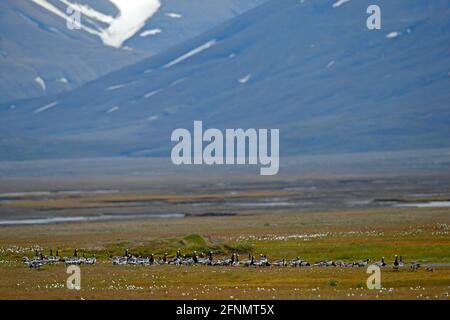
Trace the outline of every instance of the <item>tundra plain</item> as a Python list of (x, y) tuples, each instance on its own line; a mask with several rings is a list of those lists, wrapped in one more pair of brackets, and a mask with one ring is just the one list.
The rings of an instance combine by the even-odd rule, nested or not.
[[(303, 177), (294, 176), (260, 179), (224, 176), (221, 183), (203, 177), (184, 179), (177, 177), (130, 178), (2, 178), (0, 203), (1, 221), (14, 221), (0, 226), (0, 299), (449, 299), (450, 286), (450, 208), (445, 205), (450, 198), (449, 178), (444, 174), (416, 174), (399, 176)], [(381, 270), (381, 290), (369, 290), (366, 286), (368, 275), (365, 268), (319, 267), (169, 266), (112, 266), (110, 256), (122, 254), (128, 248), (135, 255), (149, 256), (152, 252), (157, 258), (167, 252), (172, 257), (179, 248), (183, 254), (213, 251), (216, 258), (239, 253), (242, 260), (249, 255), (266, 254), (269, 260), (300, 257), (312, 263), (323, 259), (353, 261), (369, 258), (372, 263), (384, 256), (388, 265)], [(47, 256), (50, 249), (59, 250), (61, 256), (70, 256), (75, 248), (89, 256), (93, 254), (98, 258), (94, 266), (81, 265), (81, 291), (67, 290), (66, 285), (66, 268), (63, 263), (30, 270), (21, 260), (23, 256), (33, 256), (35, 248)], [(396, 254), (402, 256), (406, 266), (415, 261), (425, 266), (414, 271), (406, 267), (396, 271), (390, 266)], [(107, 219), (55, 223), (47, 218), (100, 217)], [(13, 223), (37, 218), (39, 223)], [(427, 270), (427, 264), (442, 265)]]

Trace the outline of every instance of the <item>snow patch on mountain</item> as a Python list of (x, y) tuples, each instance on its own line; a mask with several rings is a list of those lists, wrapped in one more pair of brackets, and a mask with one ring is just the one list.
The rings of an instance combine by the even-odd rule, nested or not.
[[(144, 27), (147, 20), (153, 16), (161, 6), (160, 0), (142, 0), (138, 1), (120, 0), (109, 0), (117, 9), (119, 13), (115, 17), (104, 14), (92, 8), (87, 5), (83, 5), (66, 0), (58, 0), (63, 4), (80, 12), (84, 18), (99, 22), (107, 25), (107, 27), (95, 29), (86, 26), (81, 22), (80, 28), (89, 33), (99, 36), (104, 44), (110, 46), (118, 48), (122, 47), (124, 42), (135, 35), (138, 31)], [(31, 1), (58, 16), (68, 21), (70, 17), (56, 6), (45, 0), (31, 0)]]
[(104, 90), (106, 91), (114, 91), (122, 88), (125, 87), (125, 84), (117, 84), (119, 85), (114, 85), (109, 87)]
[(145, 97), (146, 99), (151, 97), (159, 93), (161, 90), (154, 90), (156, 91), (152, 91), (144, 95), (144, 99)]
[(46, 91), (47, 87), (46, 89), (46, 84), (44, 80), (39, 76), (35, 78), (35, 82), (40, 86), (43, 91)]
[(87, 5), (80, 4), (76, 3), (73, 3), (67, 0), (60, 0), (62, 3), (78, 11), (85, 16), (96, 20), (107, 24), (111, 24), (114, 20), (113, 16), (106, 15), (100, 12), (99, 12), (92, 8)]
[(178, 13), (170, 12), (172, 13), (167, 13), (165, 14), (166, 16), (174, 19), (178, 19), (182, 18), (182, 15)]
[(401, 35), (400, 34), (399, 32), (390, 32), (390, 33), (386, 35), (386, 37), (391, 39), (394, 38), (395, 38)]
[(150, 121), (154, 121), (159, 119), (159, 117), (157, 116), (150, 116), (150, 118), (149, 116), (147, 120)]
[(339, 0), (333, 4), (332, 7), (335, 8), (339, 7), (344, 4), (350, 2), (350, 0)]
[(111, 113), (115, 112), (119, 110), (119, 107), (116, 106), (111, 108), (107, 111), (107, 113)]
[(216, 40), (212, 40), (192, 50), (172, 61), (165, 65), (164, 68), (168, 68), (173, 66), (183, 61), (188, 59), (193, 56), (202, 52), (214, 46), (217, 42)]
[(249, 74), (244, 77), (238, 79), (239, 83), (244, 84), (246, 83), (251, 79), (252, 75), (251, 73)]
[(68, 84), (69, 82), (67, 78), (63, 77), (62, 77), (58, 79), (58, 82), (65, 84)]
[(34, 113), (37, 114), (48, 110), (58, 105), (59, 103), (55, 101), (35, 110)]
[(157, 28), (156, 29), (152, 29), (141, 32), (140, 35), (141, 37), (145, 37), (149, 36), (156, 35), (162, 32), (162, 30)]
[(146, 21), (158, 11), (161, 5), (160, 0), (143, 0), (139, 1), (119, 0), (110, 0), (120, 11), (119, 15), (114, 20), (107, 29), (102, 31), (102, 39), (105, 44), (115, 47), (121, 47), (124, 41), (130, 38), (140, 30), (144, 26)]

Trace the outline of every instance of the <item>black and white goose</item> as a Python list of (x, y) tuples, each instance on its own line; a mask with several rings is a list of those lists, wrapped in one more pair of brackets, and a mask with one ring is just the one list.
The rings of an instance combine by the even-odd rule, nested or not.
[(90, 256), (92, 257), (86, 258), (85, 263), (85, 264), (90, 265), (94, 265), (96, 263), (96, 259), (95, 255)]
[(53, 263), (54, 262), (55, 256), (53, 256), (53, 252), (51, 248), (50, 250), (50, 254), (51, 255), (47, 256), (47, 259), (49, 263)]
[(255, 262), (254, 256), (251, 256), (251, 258), (244, 261), (243, 264), (243, 265), (248, 267), (249, 266), (253, 266)]
[(268, 260), (267, 256), (263, 254), (260, 254), (260, 259), (256, 261), (254, 261), (254, 264), (258, 266), (270, 266), (270, 262)]
[(288, 265), (292, 267), (297, 267), (301, 265), (302, 260), (298, 255), (297, 257), (289, 261)]
[(320, 260), (314, 263), (315, 268), (316, 267), (320, 267), (331, 266), (333, 265), (333, 262), (330, 260)]
[(149, 258), (149, 265), (153, 265), (156, 264), (156, 261), (154, 257), (153, 253), (152, 253)]
[(285, 260), (284, 258), (280, 260), (276, 260), (272, 262), (272, 265), (275, 266), (279, 267), (283, 267), (287, 266), (286, 258)]
[(33, 268), (39, 268), (44, 265), (41, 260), (37, 259), (28, 259), (28, 260), (24, 262), (27, 264), (30, 269)]
[(381, 260), (374, 263), (375, 266), (382, 267), (386, 266), (386, 264), (384, 260), (386, 258), (382, 257)]
[(39, 260), (40, 258), (40, 254), (39, 256), (38, 250), (35, 250), (35, 256), (31, 259), (34, 260)]
[(141, 254), (137, 257), (136, 264), (139, 265), (147, 265), (149, 264), (149, 260), (151, 260), (147, 257), (143, 257)]
[(43, 256), (43, 255), (41, 252), (38, 260), (43, 264), (47, 264), (49, 262), (47, 258)]
[(393, 263), (393, 268), (394, 270), (398, 270), (399, 268), (399, 264), (398, 257), (399, 256), (395, 255), (395, 259)]
[(369, 261), (369, 259), (364, 259), (366, 260), (360, 260), (354, 263), (353, 266), (356, 267), (366, 267), (368, 265)]
[(112, 264), (115, 265), (123, 265), (127, 264), (128, 257), (129, 253), (127, 248), (125, 251), (125, 255), (123, 256), (113, 256), (112, 259)]
[(218, 263), (219, 265), (224, 266), (232, 265), (234, 263), (235, 259), (235, 253), (232, 253), (231, 257), (229, 258), (224, 258), (219, 260)]
[(63, 260), (64, 261), (66, 265), (80, 264), (81, 262), (80, 258), (79, 258), (77, 253), (77, 249), (75, 249), (72, 257), (64, 257)]
[(186, 257), (182, 260), (182, 264), (185, 265), (193, 265), (197, 264), (198, 260), (197, 258), (197, 254), (195, 250), (192, 257), (190, 257), (184, 256)]
[(79, 259), (79, 264), (84, 264), (86, 261), (86, 257), (84, 252), (81, 257)]
[(302, 267), (306, 267), (310, 266), (310, 263), (308, 261), (304, 260), (301, 261), (299, 266)]
[(341, 260), (338, 260), (336, 261), (332, 264), (336, 267), (345, 267), (346, 265), (346, 263), (345, 262)]
[(172, 258), (169, 262), (169, 264), (176, 265), (177, 265), (181, 264), (183, 259), (182, 260), (181, 252), (179, 249), (176, 253), (176, 256)]
[(236, 254), (235, 257), (235, 259), (233, 263), (232, 262), (232, 266), (239, 266), (240, 264), (239, 258), (239, 254)]
[(208, 265), (210, 261), (209, 257), (205, 257), (203, 252), (202, 251), (197, 259), (197, 263), (201, 265)]
[(154, 264), (157, 265), (164, 265), (168, 263), (167, 257), (167, 253), (163, 253), (165, 254), (163, 256), (158, 258), (159, 259), (155, 259)]

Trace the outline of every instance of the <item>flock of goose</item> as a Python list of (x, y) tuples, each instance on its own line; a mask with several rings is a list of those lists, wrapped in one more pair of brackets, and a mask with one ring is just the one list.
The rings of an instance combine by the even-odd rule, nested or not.
[[(250, 254), (247, 259), (241, 260), (239, 254), (234, 253), (229, 257), (214, 259), (213, 252), (210, 251), (206, 256), (202, 253), (198, 254), (194, 251), (193, 255), (182, 255), (179, 249), (174, 257), (168, 258), (167, 253), (162, 256), (157, 258), (152, 254), (148, 257), (136, 256), (133, 255), (126, 249), (124, 256), (116, 256), (112, 257), (112, 265), (162, 265), (166, 264), (173, 265), (198, 265), (221, 266), (252, 266), (305, 267), (309, 266), (318, 267), (330, 266), (339, 267), (366, 267), (371, 264), (380, 267), (392, 266), (392, 268), (397, 269), (405, 266), (401, 256), (395, 256), (394, 262), (390, 265), (386, 264), (384, 257), (379, 261), (369, 264), (370, 259), (366, 259), (352, 262), (325, 260), (321, 260), (311, 264), (307, 261), (298, 257), (290, 260), (284, 259), (269, 261), (266, 255), (261, 254), (258, 260)], [(409, 265), (411, 269), (417, 269), (421, 265), (413, 263)]]
[[(174, 257), (168, 258), (167, 253), (157, 259), (152, 253), (149, 257), (136, 256), (132, 255), (127, 248), (123, 256), (112, 256), (112, 265), (197, 265), (220, 266), (266, 266), (289, 267), (357, 267), (361, 268), (373, 265), (380, 267), (391, 267), (394, 269), (405, 267), (401, 256), (395, 255), (395, 259), (392, 264), (386, 264), (384, 256), (381, 260), (369, 264), (370, 259), (366, 259), (352, 262), (325, 260), (321, 260), (311, 264), (307, 261), (298, 257), (290, 260), (284, 259), (269, 261), (266, 255), (261, 254), (258, 260), (250, 254), (247, 259), (241, 260), (239, 254), (234, 253), (229, 257), (214, 259), (212, 250), (206, 256), (202, 253), (198, 254), (194, 251), (193, 255), (182, 255), (179, 249)], [(45, 256), (36, 250), (33, 258), (23, 257), (23, 262), (31, 268), (39, 268), (44, 265), (63, 262), (67, 265), (82, 265), (80, 264), (93, 265), (96, 263), (96, 258), (93, 254), (91, 257), (86, 257), (84, 253), (79, 257), (75, 248), (73, 256), (60, 258), (58, 250), (54, 256), (52, 249), (49, 256)], [(415, 263), (409, 264), (410, 269), (414, 270), (419, 268), (421, 264)]]
[(96, 256), (86, 257), (84, 253), (80, 258), (78, 255), (76, 248), (72, 257), (66, 257), (60, 258), (58, 249), (56, 252), (56, 255), (53, 255), (52, 249), (49, 256), (44, 256), (41, 252), (39, 255), (37, 250), (35, 250), (35, 256), (31, 258), (23, 257), (22, 260), (25, 264), (31, 268), (39, 268), (44, 265), (49, 264), (53, 264), (63, 262), (67, 265), (79, 265), (83, 264), (92, 265), (96, 263)]

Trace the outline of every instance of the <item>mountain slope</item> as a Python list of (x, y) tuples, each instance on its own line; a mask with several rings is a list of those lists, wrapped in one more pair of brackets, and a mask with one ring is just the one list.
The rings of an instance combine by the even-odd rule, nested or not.
[(379, 32), (366, 29), (366, 11), (369, 1), (271, 1), (204, 34), (154, 57), (113, 73), (64, 95), (19, 103), (12, 111), (9, 105), (2, 106), (0, 115), (2, 159), (133, 155), (168, 156), (171, 148), (170, 133), (176, 128), (183, 127), (191, 129), (193, 120), (203, 120), (205, 127), (232, 128), (280, 128), (282, 155), (449, 147), (450, 121), (450, 20), (449, 1), (424, 2), (419, 0), (410, 1), (406, 7), (402, 1), (377, 1), (383, 11), (383, 26)]
[[(5, 0), (0, 2), (0, 67), (2, 71), (0, 78), (0, 101), (4, 102), (20, 99), (49, 95), (70, 90), (88, 81), (155, 54), (201, 33), (261, 3), (266, 0), (192, 0), (188, 1), (170, 0), (145, 0), (135, 1), (113, 0)], [(68, 29), (66, 19), (74, 12), (67, 9), (80, 10), (81, 30)]]

